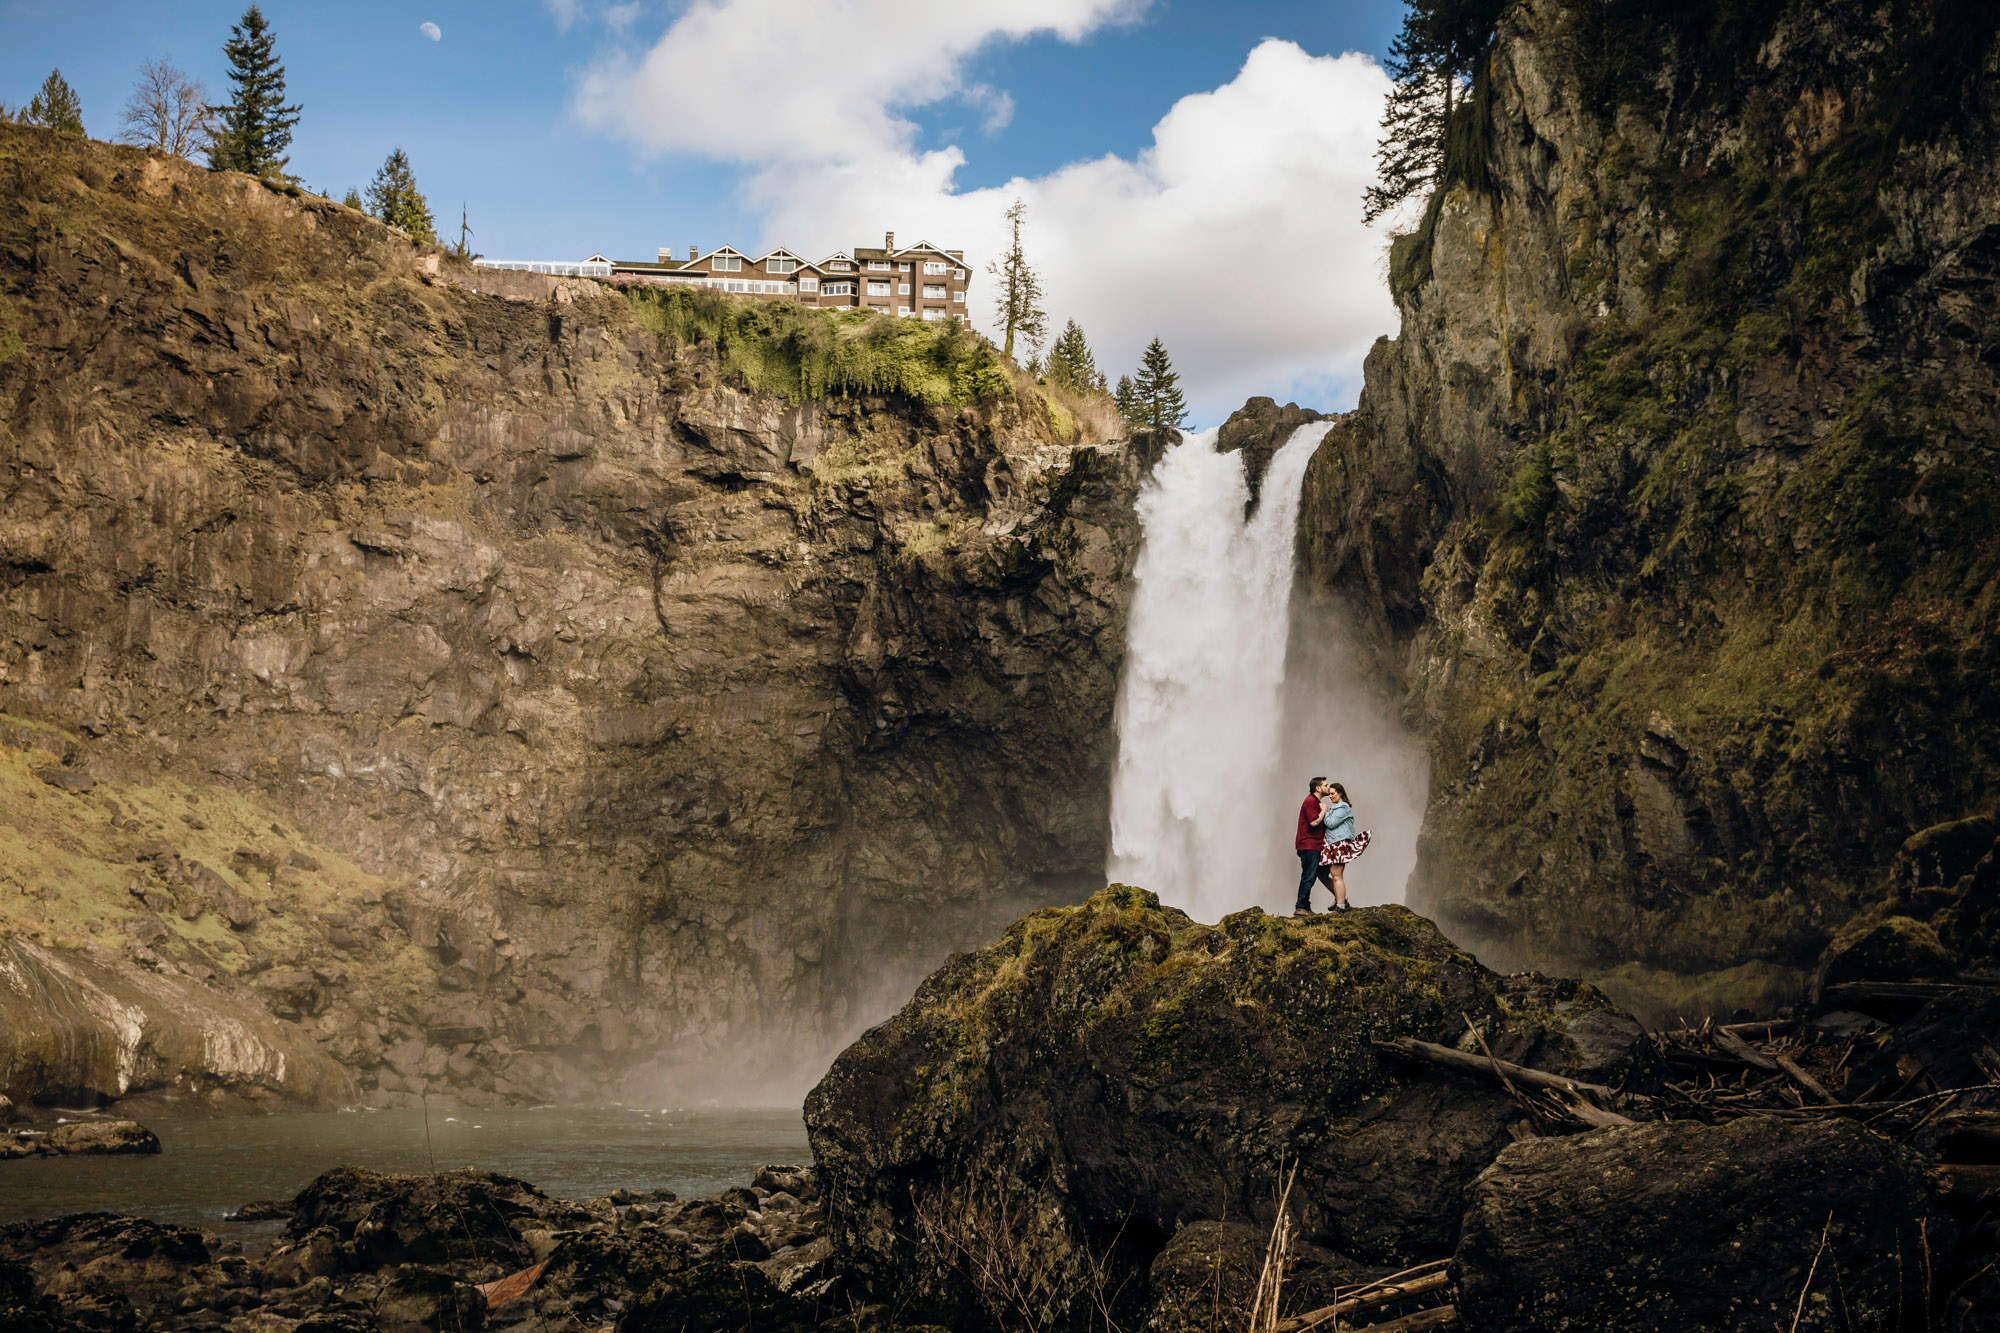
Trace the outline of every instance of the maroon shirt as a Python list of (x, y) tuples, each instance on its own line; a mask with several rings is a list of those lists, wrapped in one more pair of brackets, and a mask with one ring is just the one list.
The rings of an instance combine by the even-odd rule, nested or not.
[(1299, 813), (1295, 846), (1298, 851), (1319, 850), (1323, 848), (1323, 838), (1320, 830), (1311, 826), (1320, 816), (1321, 807), (1317, 796), (1309, 795), (1303, 802)]

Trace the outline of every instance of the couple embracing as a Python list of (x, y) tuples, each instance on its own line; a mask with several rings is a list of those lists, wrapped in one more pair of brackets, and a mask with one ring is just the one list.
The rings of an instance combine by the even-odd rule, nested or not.
[(1368, 847), (1372, 835), (1367, 831), (1356, 832), (1353, 812), (1344, 786), (1319, 775), (1310, 779), (1309, 794), (1300, 807), (1295, 842), (1301, 869), (1294, 916), (1312, 915), (1311, 892), (1315, 881), (1325, 884), (1335, 895), (1334, 910), (1348, 910), (1344, 872), (1345, 865), (1358, 858)]

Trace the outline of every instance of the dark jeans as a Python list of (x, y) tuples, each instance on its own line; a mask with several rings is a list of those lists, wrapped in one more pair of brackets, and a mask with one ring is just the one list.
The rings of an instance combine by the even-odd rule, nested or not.
[(1313, 885), (1320, 872), (1320, 849), (1302, 849), (1297, 852), (1301, 867), (1301, 874), (1295, 911), (1311, 911), (1311, 893)]

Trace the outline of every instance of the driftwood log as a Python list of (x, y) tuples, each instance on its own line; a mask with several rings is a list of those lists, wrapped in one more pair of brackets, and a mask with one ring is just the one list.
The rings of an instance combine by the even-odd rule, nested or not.
[[(1289, 1318), (1274, 1325), (1272, 1333), (1306, 1333), (1358, 1311), (1442, 1290), (1449, 1284), (1449, 1278), (1444, 1266), (1450, 1261), (1440, 1260), (1436, 1264), (1409, 1271), (1421, 1275), (1386, 1279), (1336, 1303)], [(1372, 1327), (1385, 1328), (1392, 1326), (1385, 1324)]]
[(1617, 1091), (1603, 1085), (1554, 1074), (1486, 1056), (1476, 1056), (1437, 1044), (1403, 1037), (1388, 1041), (1377, 1040), (1373, 1043), (1377, 1048), (1393, 1052), (1407, 1059), (1429, 1063), (1460, 1073), (1491, 1079), (1505, 1084), (1509, 1081), (1562, 1093), (1582, 1092), (1609, 1099), (1617, 1099)]

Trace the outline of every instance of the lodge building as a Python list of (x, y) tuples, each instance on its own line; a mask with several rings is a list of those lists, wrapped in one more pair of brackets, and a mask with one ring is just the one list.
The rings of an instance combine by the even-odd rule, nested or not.
[(661, 248), (656, 261), (617, 261), (598, 254), (577, 264), (477, 260), (480, 266), (616, 278), (662, 285), (684, 283), (751, 297), (792, 299), (810, 307), (861, 308), (931, 320), (965, 318), (969, 273), (961, 250), (946, 250), (922, 241), (900, 249), (889, 231), (881, 248), (862, 247), (809, 262), (790, 250), (779, 249), (754, 257), (727, 245), (706, 254), (691, 246), (686, 260), (676, 260), (669, 249)]

